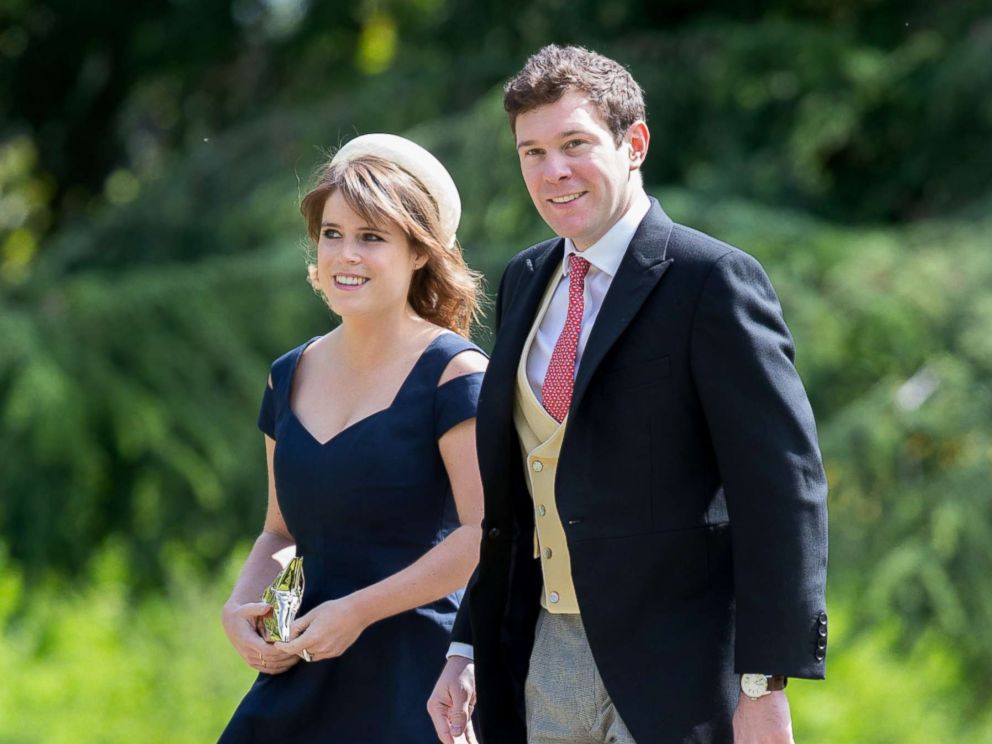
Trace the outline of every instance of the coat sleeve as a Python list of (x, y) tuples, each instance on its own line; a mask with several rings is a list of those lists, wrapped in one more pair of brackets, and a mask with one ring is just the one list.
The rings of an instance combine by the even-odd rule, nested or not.
[(454, 642), (466, 644), (470, 646), (473, 645), (473, 638), (470, 617), (470, 595), (478, 573), (478, 569), (475, 570), (469, 580), (463, 599), (455, 618), (450, 640)]
[[(479, 571), (477, 567), (469, 581), (453, 626), (451, 637), (451, 641), (471, 645), (473, 639), (470, 617), (471, 596)], [(502, 274), (498, 288), (495, 305), (494, 333), (498, 333), (508, 301), (506, 288), (513, 265), (512, 261)], [(484, 519), (482, 539), (484, 543), (486, 539), (486, 528)], [(480, 560), (484, 559), (486, 552), (483, 544), (480, 554)]]
[(792, 677), (823, 678), (825, 673), (826, 631), (825, 590), (827, 555), (827, 487), (811, 408), (794, 363), (793, 343), (772, 286), (757, 260), (735, 249), (716, 261), (703, 284), (693, 321), (691, 348), (692, 372), (714, 447), (730, 516), (736, 612), (735, 668), (738, 673), (784, 674)]

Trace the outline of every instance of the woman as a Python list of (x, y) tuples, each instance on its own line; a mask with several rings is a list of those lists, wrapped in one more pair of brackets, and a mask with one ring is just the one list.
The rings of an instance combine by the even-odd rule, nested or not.
[[(316, 264), (310, 267), (311, 282), (342, 322), (335, 330), (295, 348), (274, 362), (258, 419), (265, 436), (269, 475), (268, 507), (263, 531), (255, 543), (222, 615), (230, 642), (259, 675), (222, 735), (221, 742), (333, 741), (337, 743), (428, 742), (437, 738), (424, 707), (443, 659), (462, 590), (478, 560), (482, 501), (474, 438), (475, 407), (486, 358), (466, 337), (477, 310), (478, 275), (465, 267), (455, 236), (461, 206), (455, 185), (441, 164), (415, 143), (389, 134), (358, 136), (336, 154), (300, 206), (316, 249)], [(258, 597), (281, 569), (273, 555), (292, 546), (303, 559), (306, 588), (291, 642), (268, 644), (258, 635), (258, 621), (269, 609)]]

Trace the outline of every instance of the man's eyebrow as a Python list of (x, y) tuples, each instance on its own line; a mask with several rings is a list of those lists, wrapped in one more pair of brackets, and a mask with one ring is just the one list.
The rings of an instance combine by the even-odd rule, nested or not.
[[(587, 131), (579, 129), (573, 129), (561, 133), (556, 136), (558, 140), (564, 139), (576, 135), (588, 135)], [(527, 140), (517, 143), (516, 148), (518, 149), (532, 146), (537, 143), (533, 140)]]

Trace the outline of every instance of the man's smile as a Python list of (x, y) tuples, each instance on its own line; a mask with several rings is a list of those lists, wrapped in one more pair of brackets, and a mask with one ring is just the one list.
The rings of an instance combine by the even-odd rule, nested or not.
[(547, 201), (553, 204), (561, 205), (570, 203), (578, 199), (588, 193), (587, 191), (581, 191), (561, 196), (548, 198)]

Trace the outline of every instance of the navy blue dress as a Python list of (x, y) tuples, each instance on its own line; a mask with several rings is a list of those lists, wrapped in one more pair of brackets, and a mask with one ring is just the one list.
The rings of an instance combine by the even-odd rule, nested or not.
[[(299, 359), (314, 338), (279, 358), (271, 367), (272, 388), (266, 387), (258, 427), (275, 440), (274, 471), (280, 510), (304, 560), (305, 592), (299, 616), (326, 600), (341, 597), (386, 578), (415, 562), (460, 524), (437, 441), (452, 426), (475, 416), (482, 372), (457, 377), (438, 387), (442, 372), (456, 354), (479, 347), (451, 332), (437, 336), (420, 356), (390, 406), (353, 424), (322, 444), (306, 430), (290, 408), (290, 390)], [(219, 740), (224, 743), (332, 742), (336, 744), (429, 743), (437, 740), (425, 706), (444, 662), (450, 632), (461, 597), (462, 591), (371, 625), (340, 658), (300, 664), (279, 675), (259, 674)]]

